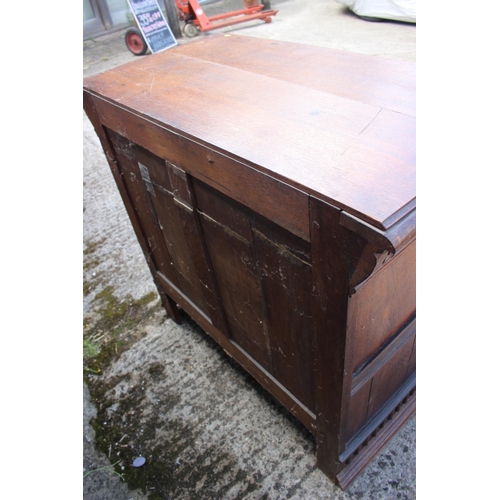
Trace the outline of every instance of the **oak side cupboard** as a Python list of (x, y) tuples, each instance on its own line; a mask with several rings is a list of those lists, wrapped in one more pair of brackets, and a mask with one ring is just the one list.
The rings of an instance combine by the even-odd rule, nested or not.
[(415, 173), (415, 64), (318, 47), (218, 33), (118, 67), (84, 80), (84, 108), (97, 133), (169, 317), (179, 322), (181, 308), (316, 436), (318, 468), (345, 489), (387, 441), (416, 410), (416, 318), (415, 277), (416, 220)]

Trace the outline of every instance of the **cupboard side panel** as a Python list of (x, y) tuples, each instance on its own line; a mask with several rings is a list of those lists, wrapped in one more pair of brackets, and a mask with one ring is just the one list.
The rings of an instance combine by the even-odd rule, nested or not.
[(195, 201), (198, 211), (202, 213), (208, 218), (219, 223), (225, 228), (228, 233), (240, 238), (251, 244), (252, 242), (252, 227), (250, 218), (251, 210), (206, 184), (192, 177), (192, 183), (196, 201)]
[(199, 311), (211, 320), (216, 327), (227, 334), (227, 326), (223, 316), (211, 273), (209, 260), (202, 236), (201, 228), (193, 206), (193, 199), (189, 176), (171, 163), (160, 158), (116, 133), (108, 131), (116, 146), (127, 159), (125, 168), (132, 171), (131, 177), (135, 179), (140, 176), (149, 206), (143, 203), (145, 209), (149, 209), (156, 228), (148, 227), (149, 232), (159, 230), (169, 254), (170, 270), (164, 266), (158, 269)]
[(415, 360), (415, 327), (411, 325), (406, 328), (362, 370), (353, 378), (352, 391), (349, 405), (347, 438), (349, 442), (347, 453), (352, 453), (359, 444), (373, 432), (377, 432), (380, 425), (394, 408), (414, 387), (414, 383), (416, 367)]
[(192, 255), (202, 293), (212, 322), (224, 335), (228, 336), (227, 322), (224, 314), (219, 292), (214, 279), (212, 266), (204, 238), (200, 220), (198, 214), (192, 184), (192, 178), (183, 171), (167, 161), (167, 166), (172, 185), (177, 213), (181, 222), (188, 249), (192, 249)]
[(353, 371), (355, 372), (373, 357), (381, 347), (407, 323), (415, 317), (416, 311), (416, 257), (415, 253), (416, 243), (414, 242), (393, 258), (373, 276), (364, 283), (349, 300), (348, 323), (348, 331), (353, 343)]
[(384, 405), (415, 372), (414, 344), (415, 340), (415, 334), (413, 334), (387, 362), (377, 371), (372, 380), (372, 385), (367, 410), (367, 420), (377, 413)]
[(348, 420), (346, 432), (346, 436), (347, 440), (353, 437), (363, 426), (366, 422), (367, 418), (367, 412), (372, 382), (371, 379), (366, 382), (354, 393), (352, 393), (349, 403)]

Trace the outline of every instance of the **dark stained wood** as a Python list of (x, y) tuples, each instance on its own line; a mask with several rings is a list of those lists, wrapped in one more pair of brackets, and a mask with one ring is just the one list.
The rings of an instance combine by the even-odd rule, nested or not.
[(353, 374), (348, 414), (348, 428), (346, 436), (347, 441), (358, 438), (359, 434), (373, 416), (384, 408), (398, 390), (408, 384), (415, 372), (416, 367), (414, 346), (416, 334), (416, 321), (412, 321), (392, 338), (389, 342), (381, 346), (376, 355), (361, 368)]
[(404, 327), (392, 338), (387, 342), (381, 345), (376, 354), (371, 358), (361, 367), (353, 373), (352, 395), (356, 392), (360, 386), (365, 385), (368, 381), (372, 380), (374, 376), (387, 361), (394, 355), (402, 350), (404, 346), (409, 340), (412, 345), (412, 351), (404, 369), (403, 374), (409, 375), (415, 371), (414, 361), (415, 359), (414, 347), (416, 331), (416, 318)]
[[(277, 183), (270, 177), (252, 168), (240, 161), (236, 161), (210, 147), (205, 147), (148, 120), (143, 119), (103, 100), (95, 98), (95, 104), (104, 125), (112, 129), (161, 157), (167, 158), (177, 166), (216, 189), (305, 239), (309, 239), (308, 199), (306, 194), (283, 183)], [(257, 190), (249, 189), (249, 186), (259, 186), (258, 195)]]
[(217, 221), (238, 237), (243, 239), (250, 245), (253, 237), (250, 216), (250, 211), (244, 206), (227, 196), (222, 195), (221, 193), (206, 184), (193, 178), (193, 186), (197, 202), (197, 208), (211, 220)]
[(161, 290), (160, 295), (162, 303), (167, 313), (168, 317), (178, 324), (180, 324), (182, 320), (182, 316), (180, 311), (177, 306), (176, 302), (167, 294)]
[(182, 225), (188, 249), (192, 255), (200, 286), (213, 324), (217, 328), (227, 336), (229, 335), (226, 317), (223, 313), (220, 295), (214, 276), (200, 221), (196, 214), (196, 204), (191, 179), (181, 170), (167, 161), (167, 167), (171, 181), (177, 213)]
[(372, 380), (370, 379), (363, 384), (357, 387), (355, 391), (353, 388), (350, 397), (346, 433), (347, 439), (356, 435), (356, 434), (363, 426), (367, 421), (367, 408), (370, 395), (371, 385)]
[(168, 276), (171, 281), (178, 284), (178, 280), (171, 267), (171, 257), (166, 247), (146, 190), (138, 165), (135, 159), (137, 152), (137, 147), (128, 140), (106, 129), (109, 140), (113, 147), (116, 164), (117, 174), (124, 186), (123, 195), (129, 204), (129, 215), (134, 212), (134, 217), (137, 221), (136, 231), (147, 236), (143, 241), (143, 249), (146, 255), (152, 263), (153, 269), (158, 270)]
[(188, 314), (316, 436), (318, 466), (344, 489), (415, 410), (416, 357), (415, 256), (416, 242), (414, 65), (314, 47), (237, 37), (214, 36), (152, 56), (85, 80), (84, 107), (95, 128), (169, 316), (179, 322), (181, 309)]
[[(87, 87), (95, 94), (116, 102), (121, 106), (188, 139), (202, 140), (219, 151), (241, 160), (253, 167), (328, 202), (383, 230), (394, 224), (393, 215), (404, 216), (403, 210), (415, 199), (415, 117), (410, 113), (394, 111), (384, 103), (366, 104), (361, 92), (346, 98), (336, 88), (317, 90), (309, 86), (268, 76), (264, 67), (261, 74), (233, 67), (230, 63), (204, 61), (204, 55), (186, 56), (175, 48), (87, 79)], [(389, 99), (398, 95), (385, 85), (374, 85), (378, 78), (389, 79), (395, 63), (379, 60), (377, 65), (371, 65), (368, 81), (362, 88), (368, 95), (382, 93)], [(353, 57), (343, 76), (346, 85), (365, 71), (362, 58)], [(317, 69), (310, 76), (328, 82), (328, 75)], [(412, 73), (397, 72), (398, 78), (413, 83)], [(198, 54), (206, 54), (208, 41), (199, 47)], [(205, 102), (210, 102), (210, 113), (203, 107)]]
[[(99, 138), (109, 164), (111, 171), (118, 186), (123, 201), (129, 217), (135, 231), (149, 267), (151, 271), (153, 279), (158, 288), (161, 300), (169, 318), (179, 324), (181, 320), (181, 314), (176, 304), (171, 297), (164, 293), (157, 275), (157, 267), (151, 256), (150, 248), (147, 242), (147, 238), (143, 231), (140, 220), (121, 177), (121, 173), (118, 166), (116, 150), (111, 144), (109, 137), (112, 132), (106, 129), (100, 122), (95, 106), (93, 98), (89, 93), (84, 93), (83, 99), (84, 107), (86, 113), (92, 123)], [(124, 149), (127, 149), (123, 143)]]
[[(228, 331), (220, 309), (220, 305), (208, 264), (206, 250), (200, 235), (200, 228), (192, 207), (193, 199), (186, 174), (172, 164), (161, 159), (139, 146), (132, 146), (128, 140), (110, 131), (110, 133), (117, 150), (128, 153), (129, 158), (117, 156), (124, 171), (137, 163), (146, 190), (144, 194), (148, 202), (148, 206), (138, 201), (143, 198), (136, 198), (136, 204), (144, 210), (151, 211), (154, 216), (154, 221), (160, 230), (171, 261), (170, 265), (173, 272), (160, 265), (157, 269), (171, 279), (186, 296), (190, 297), (200, 311), (209, 316), (216, 326), (222, 331)], [(136, 179), (137, 170), (130, 177)], [(157, 230), (152, 229), (157, 235)], [(152, 224), (153, 219), (149, 218)]]
[(186, 172), (169, 162), (166, 162), (168, 175), (170, 180), (170, 184), (172, 187), (172, 193), (177, 200), (183, 205), (191, 209), (193, 208), (193, 197)]
[[(348, 304), (348, 297), (347, 293), (350, 277), (354, 272), (354, 263), (358, 254), (361, 250), (353, 241), (353, 236), (339, 224), (341, 210), (311, 197), (310, 202), (311, 226), (311, 246), (313, 273), (313, 289), (316, 296), (313, 306), (314, 339), (316, 354), (316, 364), (322, 368), (316, 371), (315, 390), (317, 424), (317, 460), (320, 467), (333, 481), (342, 466), (339, 456), (343, 449), (347, 422), (348, 400), (345, 395), (350, 393), (351, 379), (346, 373), (352, 373), (352, 360), (349, 356), (351, 349), (351, 340), (346, 331)], [(353, 242), (355, 252), (347, 251)]]
[(353, 373), (352, 395), (358, 390), (358, 388), (373, 379), (374, 375), (380, 370), (391, 357), (402, 350), (404, 345), (410, 340), (412, 345), (412, 352), (407, 362), (405, 370), (402, 371), (407, 376), (414, 372), (414, 365), (411, 358), (414, 357), (413, 347), (416, 331), (416, 318), (404, 327), (392, 338), (387, 342), (381, 345), (376, 354), (371, 358), (361, 367)]
[[(206, 305), (203, 291), (204, 287), (200, 284), (200, 278), (194, 261), (200, 250), (199, 237), (198, 244), (194, 247), (189, 244), (195, 238), (191, 236), (194, 231), (192, 219), (192, 208), (190, 213), (176, 204), (175, 199), (171, 194), (156, 188), (156, 195), (151, 197), (154, 209), (161, 226), (163, 236), (171, 257), (172, 264), (181, 290), (195, 302), (197, 306), (208, 315), (208, 309)], [(208, 266), (205, 261), (204, 268)], [(197, 267), (201, 268), (201, 264)]]
[(266, 39), (252, 38), (252, 50), (248, 50), (248, 42), (244, 37), (236, 35), (212, 37), (213, 39), (202, 38), (193, 43), (183, 45), (177, 50), (178, 54), (232, 67), (301, 85), (305, 87), (337, 95), (412, 116), (416, 116), (416, 65), (409, 62), (394, 61), (366, 55), (308, 45)]
[(385, 231), (378, 230), (353, 216), (353, 215), (346, 212), (342, 212), (340, 220), (341, 225), (349, 229), (372, 243), (381, 249), (393, 254), (400, 251), (407, 245), (413, 242), (416, 236), (416, 200), (413, 200), (410, 204), (402, 209), (401, 212), (407, 214), (400, 218), (398, 214), (394, 214), (392, 218), (398, 222), (391, 226), (389, 230)]
[(399, 410), (405, 403), (416, 391), (416, 378), (414, 373), (391, 396), (352, 437), (346, 442), (344, 451), (340, 455), (339, 459), (344, 464), (348, 464), (358, 452), (361, 452), (366, 443), (382, 431), (385, 432), (384, 428), (387, 424), (391, 425), (390, 421)]
[(260, 271), (261, 284), (266, 313), (273, 371), (275, 377), (295, 394), (310, 410), (314, 412), (314, 360), (312, 308), (313, 299), (312, 288), (312, 265), (307, 259), (309, 245), (265, 220), (257, 216), (252, 220), (253, 238)]
[(391, 265), (384, 266), (358, 289), (351, 299), (349, 306), (349, 321), (350, 333), (354, 346), (353, 370), (356, 370), (372, 356), (376, 353), (379, 348), (409, 320), (413, 319), (416, 313), (416, 278), (415, 274), (416, 258), (416, 244), (412, 243), (405, 250), (398, 254), (390, 261)]
[(357, 454), (352, 454), (352, 458), (336, 477), (338, 483), (341, 488), (346, 489), (356, 477), (370, 462), (374, 457), (385, 445), (394, 434), (416, 411), (416, 393), (412, 392), (410, 396), (404, 399), (404, 403), (390, 415), (385, 423), (372, 438), (368, 440), (367, 444), (361, 448)]
[(389, 358), (373, 377), (369, 400), (367, 416), (368, 420), (377, 412), (408, 379), (408, 368), (415, 364), (411, 358), (415, 336), (413, 335)]
[(246, 351), (268, 371), (273, 374), (267, 320), (261, 286), (261, 282), (253, 242), (234, 231), (226, 222), (245, 218), (244, 212), (238, 209), (238, 205), (229, 201), (224, 195), (219, 194), (210, 198), (210, 206), (222, 206), (211, 211), (212, 215), (226, 213), (222, 219), (218, 220), (201, 211), (200, 219), (212, 266), (214, 276), (221, 294), (221, 299), (229, 327), (231, 338)]

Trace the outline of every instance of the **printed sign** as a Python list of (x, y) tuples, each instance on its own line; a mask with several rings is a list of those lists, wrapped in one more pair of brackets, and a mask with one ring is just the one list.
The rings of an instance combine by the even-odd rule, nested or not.
[(128, 0), (132, 12), (147, 44), (151, 52), (155, 53), (177, 45), (177, 43), (168, 24), (163, 15), (156, 0)]

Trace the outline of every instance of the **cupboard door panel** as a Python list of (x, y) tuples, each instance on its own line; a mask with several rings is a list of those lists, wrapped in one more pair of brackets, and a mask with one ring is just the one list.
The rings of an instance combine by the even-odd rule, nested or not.
[(228, 325), (232, 340), (271, 373), (270, 352), (268, 333), (262, 296), (260, 279), (257, 267), (252, 243), (247, 241), (228, 229), (227, 227), (202, 213), (199, 214), (207, 247)]
[(122, 177), (131, 194), (131, 202), (147, 224), (146, 232), (153, 254), (161, 265), (157, 266), (158, 270), (196, 306), (224, 334), (227, 329), (221, 313), (213, 280), (210, 274), (210, 267), (201, 232), (192, 203), (192, 196), (189, 178), (184, 171), (116, 133), (110, 130), (108, 132), (122, 169)]
[(210, 258), (233, 340), (256, 360), (308, 408), (314, 409), (314, 387), (312, 331), (312, 277), (310, 243), (284, 229), (194, 178), (193, 184), (196, 201)]
[[(120, 172), (122, 181), (134, 210), (137, 214), (148, 250), (149, 255), (157, 270), (163, 274), (176, 286), (180, 286), (176, 275), (171, 265), (171, 259), (153, 210), (137, 163), (137, 146), (124, 137), (108, 129), (106, 131), (110, 142), (114, 150), (117, 166)], [(142, 235), (138, 235), (140, 240)]]
[(193, 257), (201, 253), (200, 242), (194, 247), (188, 244), (188, 233), (193, 230), (189, 220), (194, 215), (182, 212), (187, 209), (178, 207), (173, 196), (159, 187), (155, 186), (155, 194), (150, 196), (151, 201), (158, 219), (158, 223), (168, 248), (172, 264), (178, 280), (180, 290), (196, 304), (208, 316), (208, 311), (202, 290), (202, 285), (194, 261)]
[(267, 318), (274, 376), (310, 409), (314, 411), (314, 379), (313, 366), (314, 356), (312, 340), (312, 294), (312, 271), (310, 263), (306, 261), (309, 250), (309, 244), (290, 233), (284, 235), (283, 230), (271, 222), (255, 215), (253, 222), (253, 232), (256, 252), (262, 283), (262, 287)]

